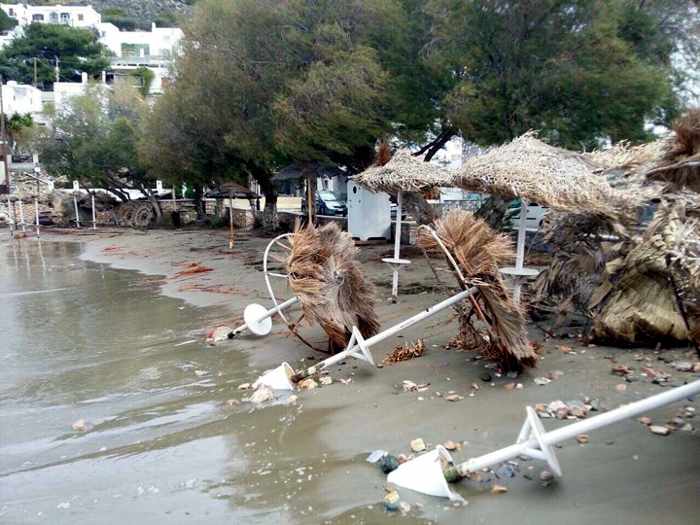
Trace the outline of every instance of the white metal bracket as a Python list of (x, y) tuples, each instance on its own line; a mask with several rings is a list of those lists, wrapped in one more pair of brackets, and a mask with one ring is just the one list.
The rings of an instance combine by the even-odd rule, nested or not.
[(560, 465), (553, 449), (544, 441), (543, 437), (546, 433), (541, 421), (532, 407), (526, 406), (526, 419), (522, 427), (516, 442), (518, 444), (523, 444), (527, 443), (533, 439), (537, 442), (539, 448), (535, 448), (526, 446), (521, 451), (522, 455), (545, 461), (556, 476), (561, 477), (562, 473)]

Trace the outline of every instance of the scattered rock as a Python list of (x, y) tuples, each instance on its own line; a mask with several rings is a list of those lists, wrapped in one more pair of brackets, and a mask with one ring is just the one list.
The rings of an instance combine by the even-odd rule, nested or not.
[(251, 383), (243, 383), (238, 386), (238, 390), (240, 390), (242, 391), (251, 389)]
[(491, 493), (494, 494), (502, 494), (508, 492), (508, 488), (505, 486), (497, 484), (494, 484), (491, 489)]
[(551, 380), (555, 381), (561, 378), (564, 374), (564, 372), (560, 370), (554, 370), (546, 374), (546, 377)]
[(538, 377), (534, 379), (534, 383), (541, 386), (545, 385), (551, 382), (551, 379), (549, 379), (545, 377)]
[(292, 394), (287, 398), (286, 403), (288, 405), (293, 405), (297, 403), (298, 397), (297, 395)]
[(619, 392), (625, 392), (627, 388), (628, 387), (624, 384), (619, 384), (614, 388)]
[(73, 423), (71, 428), (75, 431), (80, 432), (86, 432), (90, 430), (93, 426), (92, 424), (84, 419), (81, 418)]
[(449, 451), (454, 451), (458, 449), (459, 445), (453, 441), (449, 440), (443, 444), (444, 448), (448, 450)]
[(669, 435), (671, 431), (668, 427), (660, 425), (651, 425), (650, 427), (649, 425), (649, 430), (653, 433), (658, 435), (665, 436)]
[(389, 511), (396, 511), (399, 509), (400, 499), (398, 492), (395, 490), (391, 490), (387, 492), (384, 498), (384, 504), (385, 508)]
[(471, 389), (475, 391), (481, 390), (479, 384), (475, 383), (472, 383), (471, 385)]
[(218, 326), (208, 334), (207, 341), (210, 342), (218, 342), (228, 340), (230, 332), (232, 334), (233, 329), (227, 326)]
[(400, 463), (397, 457), (390, 454), (386, 454), (378, 460), (378, 464), (383, 472), (383, 473), (387, 474), (398, 468)]
[(643, 416), (638, 418), (638, 421), (644, 425), (648, 426), (652, 424), (652, 420), (650, 417), (646, 416)]
[(201, 370), (195, 370), (194, 372), (197, 377), (202, 377), (207, 375), (208, 373), (207, 371)]
[(445, 398), (444, 399), (451, 402), (455, 402), (463, 399), (463, 396), (461, 396), (457, 394), (452, 394), (445, 396)]
[(319, 380), (320, 384), (325, 386), (330, 385), (334, 382), (333, 381), (332, 377), (328, 376), (322, 376)]
[(347, 385), (351, 383), (352, 382), (352, 378), (342, 378), (338, 380), (342, 383), (342, 384)]
[(418, 387), (418, 385), (412, 381), (408, 380), (404, 380), (403, 382), (402, 380), (402, 387), (404, 392), (417, 391)]
[(302, 380), (298, 383), (299, 388), (303, 390), (310, 390), (315, 389), (318, 385), (316, 381), (311, 378), (307, 378)]
[(618, 376), (623, 377), (631, 373), (632, 369), (625, 365), (620, 364), (614, 365), (611, 370), (611, 373)]
[(682, 372), (689, 372), (693, 371), (694, 367), (694, 364), (688, 361), (678, 361), (671, 363), (671, 365), (675, 370)]
[(586, 434), (581, 434), (577, 436), (576, 435), (576, 439), (579, 444), (587, 444), (589, 441), (589, 436)]
[(229, 399), (225, 401), (225, 406), (230, 407), (237, 406), (241, 404), (241, 402), (237, 399)]
[(400, 502), (399, 505), (399, 510), (400, 510), (402, 514), (408, 514), (411, 510), (411, 505), (406, 502)]
[(492, 379), (492, 378), (491, 374), (487, 372), (484, 372), (479, 376), (482, 381), (486, 382), (490, 382)]
[(410, 447), (413, 452), (420, 452), (426, 450), (426, 446), (422, 438), (418, 438), (413, 440), (410, 442)]
[(543, 484), (547, 484), (551, 483), (554, 479), (554, 475), (549, 471), (548, 470), (544, 470), (540, 472), (539, 479)]
[(684, 407), (683, 411), (684, 409), (683, 417), (688, 418), (692, 418), (695, 416), (696, 410), (694, 407), (687, 406), (689, 407)]
[(559, 350), (563, 353), (573, 353), (573, 349), (571, 347), (567, 346), (559, 346)]
[(260, 404), (274, 399), (274, 395), (273, 391), (269, 388), (261, 384), (257, 389), (247, 400), (248, 401), (255, 404)]
[(504, 385), (504, 387), (505, 389), (511, 391), (515, 389), (516, 387), (516, 383), (508, 383)]
[(693, 431), (694, 429), (693, 425), (689, 423), (685, 423), (684, 425), (680, 427), (680, 430), (683, 431)]

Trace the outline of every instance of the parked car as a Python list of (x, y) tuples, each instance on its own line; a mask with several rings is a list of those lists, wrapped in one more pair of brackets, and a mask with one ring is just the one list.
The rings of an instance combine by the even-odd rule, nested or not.
[[(347, 203), (339, 200), (334, 193), (329, 191), (317, 191), (315, 200), (316, 212), (319, 215), (334, 216), (347, 216)], [(307, 202), (306, 198), (302, 198), (302, 203), (301, 210), (303, 214), (307, 214)]]
[[(526, 218), (526, 231), (530, 232), (534, 232), (538, 231), (546, 214), (548, 213), (549, 209), (536, 203), (529, 203), (528, 206)], [(511, 229), (516, 230), (519, 228), (520, 223), (521, 199), (515, 199), (509, 203), (505, 219), (510, 221), (510, 225)]]

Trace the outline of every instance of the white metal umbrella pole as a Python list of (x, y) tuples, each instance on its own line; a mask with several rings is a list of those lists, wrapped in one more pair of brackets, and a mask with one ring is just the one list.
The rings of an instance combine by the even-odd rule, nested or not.
[[(523, 456), (546, 461), (553, 474), (561, 478), (562, 471), (552, 446), (566, 440), (572, 439), (581, 434), (635, 417), (666, 405), (689, 398), (700, 393), (700, 379), (689, 384), (666, 391), (584, 420), (547, 432), (544, 428), (541, 421), (532, 407), (526, 407), (526, 419), (515, 444), (481, 456), (468, 460), (454, 467), (458, 476), (465, 477), (482, 469), (493, 467), (507, 461)], [(447, 485), (440, 458), (452, 464), (452, 457), (441, 445), (432, 451), (405, 463), (389, 474), (387, 481), (399, 486), (430, 495), (457, 498)]]
[(95, 198), (94, 194), (91, 194), (91, 198), (92, 218), (92, 225), (93, 231), (97, 229), (96, 217)]
[(351, 357), (365, 361), (375, 367), (375, 363), (369, 348), (408, 328), (465, 299), (475, 292), (476, 288), (472, 287), (449, 298), (365, 340), (355, 325), (352, 330), (352, 336), (345, 350), (311, 367), (296, 373), (288, 363), (284, 362), (276, 368), (267, 372), (255, 381), (254, 386), (265, 385), (272, 389), (285, 390), (294, 390), (296, 382), (315, 374), (339, 362)]
[(516, 304), (519, 304), (521, 300), (521, 294), (522, 284), (525, 279), (536, 276), (539, 272), (538, 270), (524, 267), (525, 246), (527, 234), (526, 225), (527, 213), (529, 202), (525, 199), (521, 199), (521, 206), (519, 220), (516, 250), (516, 260), (515, 267), (508, 267), (500, 269), (502, 273), (512, 276), (513, 280), (513, 299)]
[(276, 314), (295, 304), (299, 301), (297, 297), (293, 297), (267, 311), (263, 306), (254, 303), (247, 306), (244, 312), (244, 324), (235, 329), (227, 335), (230, 340), (247, 329), (256, 335), (266, 335), (270, 333), (271, 329), (271, 317)]
[(579, 435), (623, 420), (641, 415), (652, 410), (693, 396), (700, 393), (700, 379), (691, 383), (629, 404), (593, 417), (547, 432), (543, 428), (541, 421), (532, 407), (526, 407), (527, 417), (515, 445), (466, 461), (457, 467), (458, 472), (463, 475), (488, 467), (495, 465), (522, 455), (546, 461), (555, 475), (561, 476), (562, 472), (552, 446), (563, 441), (574, 438)]
[(457, 294), (409, 318), (365, 340), (357, 328), (353, 327), (352, 336), (346, 350), (336, 354), (298, 374), (299, 377), (308, 377), (345, 359), (350, 356), (360, 358), (374, 365), (374, 361), (369, 349), (375, 345), (418, 323), (467, 298), (475, 292), (476, 288), (472, 287)]
[(76, 192), (74, 190), (73, 195), (74, 206), (75, 216), (76, 226), (79, 230), (80, 226), (80, 222), (78, 208)]
[(36, 234), (37, 238), (40, 237), (40, 231), (39, 212), (39, 208), (38, 199), (35, 195), (34, 200), (35, 220)]
[(397, 203), (395, 227), (394, 240), (394, 251), (393, 258), (385, 258), (381, 260), (390, 265), (393, 271), (392, 280), (392, 301), (397, 303), (398, 295), (399, 270), (402, 265), (410, 264), (410, 261), (406, 260), (400, 258), (400, 251), (402, 227), (402, 193), (400, 190), (397, 194)]

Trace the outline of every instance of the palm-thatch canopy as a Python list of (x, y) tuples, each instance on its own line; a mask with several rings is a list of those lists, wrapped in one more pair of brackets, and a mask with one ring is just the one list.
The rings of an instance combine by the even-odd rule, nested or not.
[(349, 234), (340, 230), (336, 223), (332, 222), (319, 227), (312, 225), (302, 228), (298, 227), (290, 239), (291, 251), (286, 263), (290, 287), (300, 302), (307, 322), (315, 321), (319, 323), (328, 336), (331, 343), (337, 348), (346, 348), (353, 325), (357, 327), (366, 339), (378, 332), (379, 324), (375, 309), (374, 289), (371, 283), (366, 280), (357, 259), (358, 250)]
[(382, 166), (373, 166), (353, 178), (354, 182), (374, 192), (381, 191), (392, 194), (399, 192), (425, 192), (441, 186), (452, 186), (454, 174), (449, 171), (412, 155), (409, 150), (403, 149), (396, 152), (388, 163)]
[[(459, 306), (460, 332), (457, 345), (466, 348), (474, 348), (482, 354), (500, 363), (504, 369), (519, 369), (525, 366), (536, 366), (536, 353), (528, 341), (524, 310), (513, 301), (510, 291), (504, 282), (498, 268), (515, 257), (511, 242), (506, 235), (496, 233), (482, 220), (463, 210), (452, 210), (444, 217), (435, 221), (435, 232), (460, 267), (455, 273), (460, 287), (475, 286), (478, 290), (471, 302)], [(421, 228), (417, 241), (419, 246), (431, 253), (441, 253), (439, 245), (432, 235)]]
[(592, 165), (581, 154), (550, 146), (536, 138), (535, 132), (529, 132), (504, 145), (491, 149), (485, 153), (467, 160), (454, 181), (455, 185), (465, 190), (493, 194), (508, 198), (520, 197), (564, 212), (591, 214), (611, 218), (616, 220), (634, 216), (638, 206), (642, 204), (644, 197), (637, 192), (625, 192), (612, 188), (604, 178), (595, 174)]

